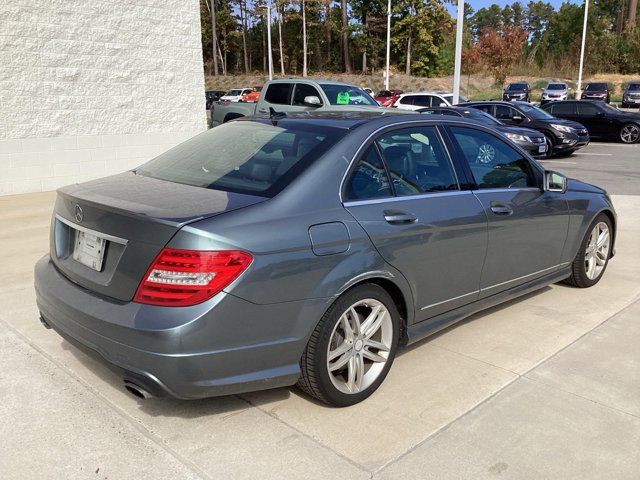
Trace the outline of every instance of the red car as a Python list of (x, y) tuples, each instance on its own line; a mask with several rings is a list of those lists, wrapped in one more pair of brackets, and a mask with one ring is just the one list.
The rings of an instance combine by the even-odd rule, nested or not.
[(262, 89), (262, 86), (254, 86), (252, 92), (243, 96), (240, 101), (243, 102), (256, 103), (259, 99), (260, 93)]
[(383, 107), (391, 107), (399, 97), (401, 95), (404, 93), (402, 90), (381, 90), (378, 94), (374, 96), (374, 100), (378, 101)]

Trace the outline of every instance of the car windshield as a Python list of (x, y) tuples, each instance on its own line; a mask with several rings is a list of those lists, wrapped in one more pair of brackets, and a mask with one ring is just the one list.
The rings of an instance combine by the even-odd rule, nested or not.
[(235, 90), (231, 90), (224, 95), (226, 96), (238, 96), (242, 94), (242, 90), (238, 89), (233, 89)]
[(640, 83), (630, 83), (628, 86), (628, 90), (640, 90)]
[(566, 85), (564, 84), (554, 83), (547, 85), (547, 90), (564, 90), (566, 89)]
[(585, 90), (588, 91), (602, 91), (607, 90), (607, 84), (605, 83), (591, 83), (586, 86)]
[(162, 180), (205, 188), (271, 197), (283, 189), (305, 169), (345, 135), (346, 130), (329, 127), (318, 128), (314, 125), (298, 125), (285, 127), (250, 121), (238, 121), (224, 124), (201, 134), (175, 147), (138, 168), (134, 173)]
[(529, 116), (535, 119), (544, 119), (555, 118), (545, 111), (539, 108), (532, 105), (526, 104), (519, 104), (518, 107), (525, 113)]
[(513, 83), (508, 86), (507, 91), (521, 91), (526, 89), (526, 84), (522, 83)]
[(331, 105), (365, 105), (378, 106), (378, 104), (370, 95), (360, 88), (346, 85), (330, 84), (320, 84), (321, 87), (328, 99)]

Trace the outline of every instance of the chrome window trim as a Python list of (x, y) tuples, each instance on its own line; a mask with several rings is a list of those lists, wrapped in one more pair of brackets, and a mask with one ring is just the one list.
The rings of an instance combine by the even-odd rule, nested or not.
[(386, 197), (360, 200), (351, 200), (343, 203), (343, 207), (347, 207), (394, 202), (408, 200), (417, 200), (426, 198), (430, 198), (434, 196), (449, 196), (465, 194), (471, 195), (473, 193), (468, 190), (453, 190), (449, 191), (427, 192), (420, 194), (405, 196)]
[[(344, 174), (343, 175), (339, 187), (339, 200), (343, 205), (352, 201), (344, 199), (342, 193), (347, 179), (355, 163), (359, 158), (364, 148), (374, 136), (386, 129), (396, 129), (393, 127), (402, 127), (416, 125), (422, 125), (426, 127), (434, 127), (443, 145), (455, 177), (458, 182), (458, 187), (460, 190), (460, 185), (457, 176), (456, 170), (448, 148), (439, 128), (439, 124), (433, 123), (428, 123), (431, 119), (424, 120), (400, 121), (388, 124), (378, 128), (369, 134), (358, 148), (349, 162)], [(459, 122), (448, 120), (451, 123), (455, 123), (465, 125), (469, 124), (465, 122)], [(425, 193), (420, 195), (432, 195), (435, 193)], [(386, 167), (386, 161), (383, 159)], [(386, 197), (389, 198), (396, 198), (394, 197)], [(406, 197), (398, 197), (401, 198), (408, 198)]]
[(550, 267), (519, 277), (487, 287), (481, 288), (478, 290), (435, 303), (424, 306), (420, 308), (420, 312), (421, 311), (453, 301), (472, 295), (476, 294), (480, 294), (483, 292), (520, 280), (543, 273), (556, 269), (557, 269), (570, 264), (570, 262), (564, 262), (551, 267)]
[(93, 235), (97, 236), (103, 239), (126, 246), (129, 240), (107, 234), (81, 226), (66, 219), (58, 214), (55, 214), (55, 219), (68, 226), (76, 230)]

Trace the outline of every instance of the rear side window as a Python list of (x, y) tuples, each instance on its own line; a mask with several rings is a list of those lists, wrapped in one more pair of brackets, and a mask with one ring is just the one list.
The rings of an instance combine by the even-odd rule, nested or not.
[(506, 105), (496, 105), (495, 110), (495, 117), (500, 120), (508, 120), (512, 119), (515, 115), (522, 115), (518, 111), (511, 107)]
[(407, 105), (412, 105), (414, 104), (415, 96), (409, 95), (408, 96), (402, 97), (399, 102), (400, 104)]
[(552, 115), (574, 115), (576, 112), (576, 107), (574, 103), (557, 103), (559, 104), (554, 104), (550, 107)]
[(498, 138), (486, 132), (474, 129), (462, 127), (450, 127), (454, 137), (461, 149), (473, 175), (479, 189), (515, 188), (538, 187), (531, 165), (528, 160), (516, 150)]
[(382, 135), (378, 140), (387, 168), (391, 177), (394, 191), (397, 196), (403, 196), (434, 192), (455, 190), (459, 188), (452, 166), (434, 127), (411, 127), (390, 132)]
[(175, 147), (138, 168), (135, 173), (163, 180), (205, 188), (272, 197), (287, 186), (305, 169), (345, 135), (344, 130), (327, 127), (320, 129), (313, 125), (296, 125), (289, 128), (281, 126), (282, 122), (276, 125), (247, 121), (238, 121), (224, 124), (199, 135)]
[(269, 103), (276, 104), (288, 105), (290, 101), (292, 86), (294, 86), (290, 83), (274, 83), (269, 85), (266, 92), (265, 97), (265, 101)]
[(346, 188), (346, 195), (348, 200), (359, 200), (381, 198), (391, 196), (390, 182), (382, 161), (375, 146), (373, 144), (359, 161), (355, 169), (352, 173)]

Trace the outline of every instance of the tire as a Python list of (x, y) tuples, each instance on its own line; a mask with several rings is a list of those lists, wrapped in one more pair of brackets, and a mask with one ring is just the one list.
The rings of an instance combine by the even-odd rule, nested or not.
[[(378, 388), (385, 378), (394, 360), (397, 348), (400, 329), (400, 316), (393, 300), (383, 288), (374, 284), (364, 284), (347, 291), (338, 298), (323, 316), (311, 335), (300, 362), (302, 373), (297, 385), (304, 392), (324, 403), (338, 407), (350, 406), (366, 399)], [(381, 307), (376, 315), (369, 318), (377, 320), (372, 324), (379, 323), (378, 329), (366, 331), (367, 316), (380, 306), (386, 309), (386, 315)], [(359, 317), (359, 323), (366, 329), (360, 334), (355, 327), (355, 316)], [(344, 323), (352, 327), (353, 335), (350, 340)], [(335, 356), (328, 362), (330, 352)], [(335, 370), (330, 371), (329, 362)]]
[[(564, 282), (570, 285), (580, 288), (588, 288), (598, 283), (602, 277), (606, 269), (610, 257), (613, 231), (610, 219), (606, 214), (600, 213), (590, 225), (584, 237), (579, 250), (572, 264), (572, 275)], [(593, 248), (594, 230), (606, 226), (608, 234), (606, 242), (606, 249), (602, 250), (596, 249), (593, 254), (588, 256), (587, 252)], [(598, 268), (590, 275), (589, 270), (590, 264), (588, 258), (592, 258)], [(599, 261), (601, 264), (597, 265)]]
[(629, 123), (622, 126), (619, 133), (619, 138), (623, 143), (630, 144), (637, 143), (640, 139), (640, 125), (633, 123)]
[(553, 157), (553, 142), (549, 135), (544, 133), (545, 137), (545, 142), (547, 146), (547, 150), (544, 158), (549, 159)]

